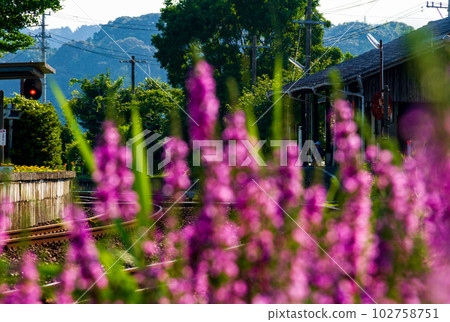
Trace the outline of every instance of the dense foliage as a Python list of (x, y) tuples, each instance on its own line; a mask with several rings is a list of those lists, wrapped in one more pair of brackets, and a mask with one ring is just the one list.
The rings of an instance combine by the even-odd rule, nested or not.
[(68, 102), (71, 108), (78, 119), (80, 124), (87, 132), (87, 139), (92, 142), (101, 130), (101, 124), (105, 119), (108, 111), (116, 110), (119, 115), (123, 117), (124, 110), (119, 99), (119, 93), (123, 84), (123, 77), (113, 81), (108, 73), (106, 74), (101, 74), (94, 78), (72, 79), (71, 84), (79, 84), (81, 91), (74, 91), (72, 94), (73, 98)]
[[(270, 46), (268, 48), (258, 49), (257, 58), (257, 75), (273, 75), (273, 63), (277, 53), (282, 52), (286, 54), (284, 58), (284, 66), (289, 68), (288, 57), (293, 57), (304, 64), (305, 54), (305, 29), (291, 21), (304, 19), (305, 13), (306, 1), (281, 0), (259, 1), (234, 1), (225, 0), (217, 1), (207, 0), (197, 1), (186, 0), (178, 2), (166, 1), (165, 6), (162, 10), (158, 28), (161, 33), (152, 37), (152, 42), (158, 50), (155, 56), (168, 73), (169, 82), (174, 86), (183, 86), (187, 71), (195, 59), (195, 54), (193, 48), (197, 47), (202, 51), (202, 55), (215, 67), (215, 74), (218, 85), (218, 95), (223, 103), (227, 102), (226, 87), (226, 79), (233, 78), (238, 82), (240, 89), (250, 86), (251, 54), (250, 48), (241, 47), (251, 45), (253, 36), (257, 36), (258, 45)], [(338, 63), (343, 59), (343, 53), (337, 48), (332, 48), (327, 52), (328, 48), (322, 47), (323, 27), (313, 27), (312, 48), (312, 62), (323, 55), (322, 64), (312, 68), (313, 71)], [(314, 1), (314, 20), (319, 19), (323, 20), (321, 14), (315, 10), (318, 2)]]
[[(178, 110), (180, 104), (184, 104), (184, 97), (183, 92), (179, 89), (174, 89), (162, 82), (149, 79), (145, 79), (143, 83), (139, 83), (136, 88), (133, 95), (130, 88), (123, 88), (123, 77), (113, 81), (109, 73), (90, 78), (72, 79), (72, 84), (79, 84), (81, 90), (72, 92), (73, 97), (68, 103), (81, 125), (86, 131), (86, 136), (89, 142), (94, 142), (101, 130), (100, 124), (107, 118), (113, 119), (119, 124), (120, 132), (128, 138), (130, 137), (130, 115), (132, 106), (136, 106), (142, 116), (144, 128), (154, 133), (158, 133), (168, 135), (169, 131), (169, 116), (171, 111)], [(67, 139), (71, 137), (66, 135)]]
[[(266, 140), (272, 138), (271, 125), (273, 122), (273, 113), (272, 111), (273, 105), (276, 100), (274, 96), (268, 97), (268, 93), (273, 90), (274, 81), (266, 75), (259, 77), (255, 85), (251, 89), (244, 89), (242, 94), (239, 98), (237, 103), (234, 109), (242, 110), (253, 113), (255, 119), (252, 123), (258, 120), (255, 125), (258, 130), (259, 138)], [(293, 138), (296, 134), (296, 129), (293, 125), (295, 118), (300, 119), (300, 115), (294, 116), (295, 108), (299, 106), (299, 104), (290, 100), (286, 95), (282, 99), (283, 106), (281, 122), (282, 122), (283, 135), (288, 138), (290, 130)], [(290, 82), (292, 79), (293, 73), (284, 73), (284, 82)]]
[(34, 166), (32, 165), (55, 167), (60, 166), (62, 162), (61, 157), (62, 149), (61, 136), (61, 123), (56, 112), (54, 107), (50, 104), (43, 104), (37, 101), (32, 100), (28, 100), (20, 96), (12, 98), (5, 98), (6, 103), (11, 103), (23, 112), (20, 120), (14, 120), (13, 129), (13, 147), (11, 153), (11, 161), (16, 164)]

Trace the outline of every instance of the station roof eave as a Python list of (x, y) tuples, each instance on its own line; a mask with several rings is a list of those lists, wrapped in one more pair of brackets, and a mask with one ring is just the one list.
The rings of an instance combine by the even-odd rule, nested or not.
[(43, 62), (15, 62), (13, 63), (0, 63), (0, 79), (6, 80), (7, 79), (30, 79), (43, 78), (45, 74), (54, 74), (56, 73), (55, 69), (48, 64)]

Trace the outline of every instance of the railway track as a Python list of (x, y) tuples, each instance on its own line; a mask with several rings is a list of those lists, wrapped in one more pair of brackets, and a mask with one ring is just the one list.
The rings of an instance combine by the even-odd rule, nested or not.
[[(7, 247), (15, 247), (22, 244), (43, 245), (55, 243), (69, 239), (69, 234), (63, 222), (57, 224), (49, 225), (21, 230), (13, 230), (8, 232), (9, 237), (6, 241)], [(188, 201), (176, 202), (172, 200), (160, 200), (158, 205), (154, 204), (154, 207), (159, 209), (151, 216), (154, 217), (160, 215), (164, 209), (175, 207), (200, 207), (201, 203), (193, 201)], [(102, 236), (116, 228), (116, 225), (113, 224), (87, 228), (92, 237)], [(93, 206), (97, 199), (88, 193), (77, 196), (78, 201), (74, 203), (87, 207)], [(102, 216), (101, 215), (84, 219), (87, 224), (94, 223), (98, 223)], [(142, 268), (134, 267), (123, 269), (127, 273), (134, 275), (142, 270)], [(147, 265), (144, 269), (175, 262), (176, 260), (159, 262)], [(136, 224), (137, 220), (132, 220), (122, 223), (125, 228), (131, 228)], [(44, 288), (51, 288), (60, 284), (59, 280), (42, 286)], [(227, 248), (229, 250), (245, 246), (241, 244), (236, 246)], [(335, 210), (339, 209), (332, 206), (324, 205), (323, 207)], [(235, 203), (221, 203), (226, 206), (233, 207)], [(5, 294), (16, 292), (14, 289), (2, 293)], [(135, 290), (139, 292), (150, 290), (147, 288)]]
[[(8, 239), (3, 241), (7, 247), (14, 248), (23, 245), (49, 245), (69, 239), (69, 233), (65, 222), (60, 223), (18, 230), (7, 231)], [(110, 225), (105, 225), (93, 227), (89, 227), (88, 230), (93, 237), (98, 237), (102, 236), (116, 228), (115, 224), (108, 224)], [(103, 215), (99, 215), (85, 219), (86, 225), (93, 223), (98, 223)], [(126, 228), (132, 228), (137, 222), (136, 218), (134, 220), (123, 222), (123, 226)], [(153, 205), (158, 210), (151, 217), (157, 216), (162, 213), (163, 207), (159, 205)]]
[[(14, 248), (23, 245), (49, 245), (67, 240), (69, 236), (65, 222), (23, 229), (7, 231), (8, 239), (3, 241), (7, 247)], [(184, 201), (178, 202), (174, 205), (175, 200), (163, 199), (158, 205), (154, 205), (154, 207), (159, 209), (151, 216), (156, 216), (162, 212), (164, 208), (168, 208), (174, 206), (175, 208), (182, 207), (199, 207), (200, 203), (192, 201)], [(94, 191), (77, 191), (75, 194), (75, 200), (74, 204), (89, 208), (93, 206), (98, 199), (93, 195)], [(116, 225), (112, 224), (110, 225), (106, 225), (87, 228), (88, 230), (93, 237), (97, 237), (102, 236), (106, 233), (115, 229)], [(97, 224), (104, 215), (99, 215), (84, 219), (86, 225)], [(136, 220), (133, 220), (122, 223), (125, 228), (131, 228), (136, 224)]]
[[(17, 230), (7, 231), (8, 239), (4, 240), (5, 245), (11, 248), (17, 247), (21, 245), (49, 245), (67, 240), (69, 236), (65, 222), (54, 224)], [(185, 201), (175, 202), (175, 200), (166, 199), (158, 201), (158, 205), (153, 206), (159, 209), (151, 216), (157, 216), (166, 208), (181, 208), (193, 208), (200, 207), (202, 203), (195, 201)], [(92, 207), (97, 200), (92, 191), (86, 191), (82, 192), (76, 192), (76, 201), (74, 203), (84, 207)], [(115, 229), (115, 224), (106, 225), (91, 227), (87, 229), (93, 237), (100, 237)], [(94, 224), (98, 224), (103, 215), (98, 215), (84, 219), (87, 225)], [(123, 223), (123, 226), (128, 229), (133, 227), (137, 221), (132, 220)], [(234, 207), (234, 202), (220, 203), (228, 207)], [(324, 207), (332, 209), (339, 209), (334, 207), (324, 205)]]

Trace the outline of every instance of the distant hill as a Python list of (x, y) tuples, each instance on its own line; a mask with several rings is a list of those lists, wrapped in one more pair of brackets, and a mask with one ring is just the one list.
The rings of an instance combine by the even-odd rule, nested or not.
[(86, 40), (94, 35), (94, 33), (100, 30), (100, 27), (96, 25), (84, 25), (77, 28), (74, 32), (68, 27), (63, 27), (55, 29), (49, 29), (49, 33), (54, 39), (53, 41), (49, 41), (49, 46), (53, 48), (58, 48), (62, 46), (62, 44), (68, 41), (81, 41)]
[[(131, 59), (124, 51), (133, 56), (138, 60), (146, 60), (147, 63), (136, 64), (136, 84), (143, 81), (147, 72), (153, 78), (160, 78), (164, 81), (168, 80), (165, 71), (161, 69), (159, 64), (153, 57), (155, 50), (150, 41), (152, 35), (157, 33), (156, 24), (159, 18), (159, 12), (136, 17), (121, 17), (101, 27), (109, 34), (109, 36), (97, 26), (82, 26), (73, 32), (68, 28), (50, 29), (51, 37), (48, 41), (50, 48), (47, 55), (47, 61), (56, 71), (56, 75), (49, 75), (48, 80), (54, 80), (61, 88), (68, 99), (74, 88), (69, 88), (69, 81), (73, 78), (82, 78), (86, 76), (95, 76), (109, 71), (113, 79), (125, 75), (125, 86), (131, 86), (131, 63), (120, 63), (120, 60), (126, 60)], [(35, 49), (29, 49), (13, 54), (8, 54), (0, 58), (0, 62), (40, 61), (40, 51)], [(4, 89), (7, 96), (12, 96), (14, 92), (19, 92), (19, 80), (7, 81), (1, 80), (0, 89)], [(50, 89), (47, 89), (47, 99), (57, 106), (56, 101)]]
[[(384, 44), (414, 30), (414, 28), (403, 23), (395, 22), (391, 22), (379, 25), (372, 25), (362, 22), (349, 22), (337, 25), (333, 25), (329, 28), (325, 29), (324, 34), (324, 46), (332, 46), (333, 44), (337, 47), (341, 49), (343, 53), (348, 52), (354, 55), (359, 55), (374, 48), (368, 40), (367, 37), (367, 33), (370, 33), (378, 40), (382, 39)], [(335, 43), (340, 37), (340, 40), (335, 44)]]

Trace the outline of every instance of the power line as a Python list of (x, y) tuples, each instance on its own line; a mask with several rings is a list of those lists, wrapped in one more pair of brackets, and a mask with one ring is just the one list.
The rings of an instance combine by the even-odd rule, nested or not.
[[(101, 52), (77, 46), (73, 44), (55, 39), (52, 38), (51, 41), (62, 45), (66, 45), (73, 48), (91, 53), (109, 58), (116, 59), (123, 59), (124, 57), (122, 56), (106, 53)], [(149, 65), (161, 67), (160, 66), (159, 64), (158, 64), (151, 64)], [(139, 54), (139, 56), (144, 57), (148, 55), (143, 55)], [(155, 60), (151, 60), (155, 62), (157, 61)], [(151, 57), (151, 56), (147, 56), (149, 57)]]
[[(45, 22), (45, 16), (49, 15), (51, 15), (44, 12), (42, 16), (41, 24), (39, 25), (41, 28), (41, 33), (39, 34), (34, 35), (35, 38), (40, 38), (41, 45), (39, 49), (41, 50), (41, 61), (45, 63), (46, 63), (47, 58), (46, 51), (48, 49), (46, 40), (51, 37), (46, 33), (45, 27), (47, 26)], [(43, 78), (42, 87), (43, 99), (43, 103), (47, 103), (46, 79), (46, 75), (44, 74)]]
[[(178, 103), (172, 96), (171, 94), (166, 91), (163, 87), (148, 74), (146, 72), (139, 64), (138, 66), (151, 80), (155, 82), (155, 83), (163, 92), (167, 94), (170, 99), (175, 103), (178, 108), (182, 111), (198, 126), (200, 126)], [(112, 38), (110, 34), (106, 32), (102, 26), (98, 25), (103, 32), (124, 52), (129, 58), (130, 56), (125, 49)], [(89, 16), (76, 2), (72, 1), (79, 9), (95, 23), (95, 21), (91, 18)]]
[[(360, 19), (361, 15), (359, 14), (351, 14), (343, 13), (341, 14), (335, 13), (330, 15), (337, 16), (344, 16), (359, 17)], [(368, 15), (364, 17), (371, 18), (382, 18), (382, 21), (390, 17), (387, 16), (376, 16)], [(429, 18), (425, 17), (407, 17), (408, 20), (414, 19), (421, 20), (430, 20)]]
[[(359, 35), (376, 29), (384, 26), (390, 23), (395, 21), (391, 20), (384, 23), (373, 26), (363, 26), (359, 28), (354, 30), (353, 32), (348, 34), (345, 38), (340, 39), (340, 41), (344, 41)], [(401, 12), (396, 15), (390, 17), (388, 17), (392, 19), (394, 18), (398, 20), (398, 19), (402, 19), (407, 17), (407, 16), (415, 14), (421, 10), (420, 8), (414, 8), (414, 7), (402, 12)], [(326, 37), (323, 39), (324, 43), (327, 42), (332, 42), (336, 39), (340, 37), (336, 36), (332, 36), (330, 37)], [(402, 14), (404, 14), (403, 16), (395, 17)], [(414, 10), (411, 12), (409, 11)]]
[(129, 30), (146, 31), (158, 31), (157, 29), (141, 28), (130, 27), (120, 26), (109, 23), (108, 24), (104, 24), (103, 27), (106, 27), (114, 29), (125, 29)]
[(6, 61), (6, 63), (8, 63), (19, 57), (25, 53), (25, 50), (23, 50), (18, 54), (12, 54), (13, 57)]
[(377, 0), (371, 0), (364, 3), (358, 4), (354, 3), (350, 5), (351, 4), (340, 6), (342, 7), (335, 7), (333, 10), (333, 8), (328, 11), (324, 11), (323, 14), (329, 14), (335, 12), (343, 11), (351, 9), (358, 7), (367, 5), (374, 2), (379, 1)]
[(51, 41), (64, 45), (77, 49), (81, 50), (106, 57), (115, 59), (119, 59), (124, 58), (121, 56), (103, 53), (92, 50), (89, 49), (76, 46), (70, 43), (66, 43), (62, 41), (54, 39), (50, 39)]
[[(96, 45), (90, 43), (84, 42), (83, 45), (86, 45), (95, 48), (106, 50), (110, 51), (115, 52), (123, 53), (123, 51), (110, 48), (108, 48)], [(130, 54), (143, 57), (149, 57), (149, 59), (153, 61), (157, 61), (158, 60), (154, 59), (152, 55), (148, 55), (140, 53), (136, 53), (130, 52)], [(74, 42), (77, 40), (71, 39), (63, 36), (57, 35), (53, 35), (59, 38), (61, 38)]]
[[(331, 11), (338, 10), (345, 7), (349, 6), (356, 5), (362, 2), (369, 1), (367, 0), (360, 0), (356, 1), (350, 2), (343, 4), (339, 5), (335, 7), (329, 8), (325, 10), (325, 9), (321, 12), (324, 13), (328, 12), (327, 10)], [(370, 1), (372, 0), (368, 0)], [(319, 6), (320, 8), (320, 5)]]
[[(98, 20), (94, 22), (101, 24), (105, 24), (110, 23), (120, 25), (132, 25), (142, 27), (154, 27), (154, 24), (139, 24), (131, 23), (111, 22), (111, 21), (104, 23), (98, 21)], [(92, 19), (82, 17), (78, 16), (65, 14), (59, 13), (57, 13), (56, 16), (60, 15), (68, 17), (72, 17), (77, 19), (92, 22)]]
[[(103, 27), (114, 28), (133, 30), (144, 31), (154, 31), (159, 32), (159, 30), (153, 25), (142, 24), (124, 23), (114, 22), (108, 21), (110, 22), (103, 23), (96, 21), (96, 23), (97, 23)], [(74, 19), (68, 18), (69, 20), (76, 21), (81, 20), (87, 22), (92, 22), (87, 19), (80, 17), (67, 15), (65, 16), (73, 17), (77, 17), (77, 19)], [(54, 16), (60, 19), (67, 20), (67, 18), (59, 17), (56, 15)], [(135, 27), (130, 27), (132, 26), (137, 26)], [(144, 28), (144, 27), (148, 27), (149, 28)], [(141, 27), (143, 28), (138, 28)]]
[(429, 4), (428, 0), (426, 6), (428, 8), (436, 8), (440, 15), (442, 19), (444, 18), (439, 9), (447, 9), (447, 10), (450, 16), (450, 0), (449, 1), (449, 5), (447, 6), (443, 6), (442, 2), (440, 2), (435, 4), (434, 1)]

